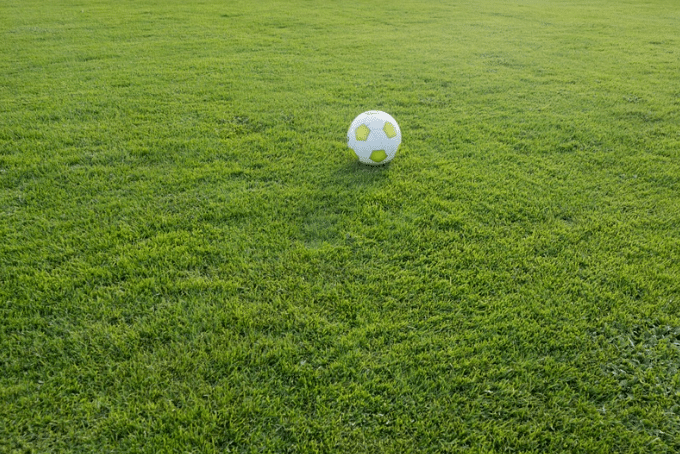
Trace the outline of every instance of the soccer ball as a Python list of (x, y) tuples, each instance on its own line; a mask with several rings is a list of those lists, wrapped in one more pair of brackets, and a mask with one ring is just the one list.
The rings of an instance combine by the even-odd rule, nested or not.
[(396, 154), (401, 141), (401, 132), (397, 123), (391, 115), (381, 111), (367, 111), (357, 116), (351, 124), (347, 135), (348, 145), (355, 153), (363, 164), (377, 165), (382, 165), (392, 160)]

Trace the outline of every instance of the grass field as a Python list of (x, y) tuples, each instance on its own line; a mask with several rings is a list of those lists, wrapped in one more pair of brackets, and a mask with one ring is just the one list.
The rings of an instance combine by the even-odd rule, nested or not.
[[(0, 1), (0, 452), (234, 452), (374, 453), (505, 452), (680, 453), (680, 4), (675, 1), (410, 0), (375, 2), (210, 0), (68, 1)], [(401, 125), (403, 141), (396, 159), (384, 167), (361, 166), (344, 142), (353, 117), (374, 108), (391, 113)]]

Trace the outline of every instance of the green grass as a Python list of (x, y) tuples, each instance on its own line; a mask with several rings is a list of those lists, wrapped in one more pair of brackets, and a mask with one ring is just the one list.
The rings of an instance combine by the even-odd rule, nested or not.
[[(675, 453), (680, 449), (680, 7), (672, 0), (626, 1), (304, 1), (0, 1), (0, 452), (536, 452)], [(356, 114), (375, 109), (387, 111), (400, 123), (403, 145), (393, 162), (377, 168), (360, 165), (345, 144), (346, 130)]]

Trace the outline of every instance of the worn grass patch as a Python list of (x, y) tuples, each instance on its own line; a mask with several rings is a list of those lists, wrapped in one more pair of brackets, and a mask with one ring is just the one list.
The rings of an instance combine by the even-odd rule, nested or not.
[[(438, 2), (220, 1), (52, 2), (0, 0), (0, 355), (0, 452), (680, 452), (680, 87), (680, 6), (667, 1), (629, 2)], [(361, 166), (344, 143), (349, 122), (361, 111), (385, 110), (398, 120), (404, 140), (393, 162), (378, 168)]]

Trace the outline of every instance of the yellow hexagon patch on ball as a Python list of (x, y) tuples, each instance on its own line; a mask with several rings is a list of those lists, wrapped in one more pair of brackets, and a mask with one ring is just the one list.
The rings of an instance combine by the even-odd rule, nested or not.
[(383, 129), (383, 130), (388, 138), (392, 138), (396, 136), (398, 134), (397, 133), (393, 125), (389, 122), (385, 122)]
[(381, 162), (387, 158), (387, 153), (383, 150), (375, 150), (370, 154), (370, 159), (375, 162)]
[(355, 134), (356, 140), (361, 141), (365, 141), (367, 140), (370, 133), (370, 129), (365, 125), (362, 124), (362, 125), (357, 128), (355, 132)]

